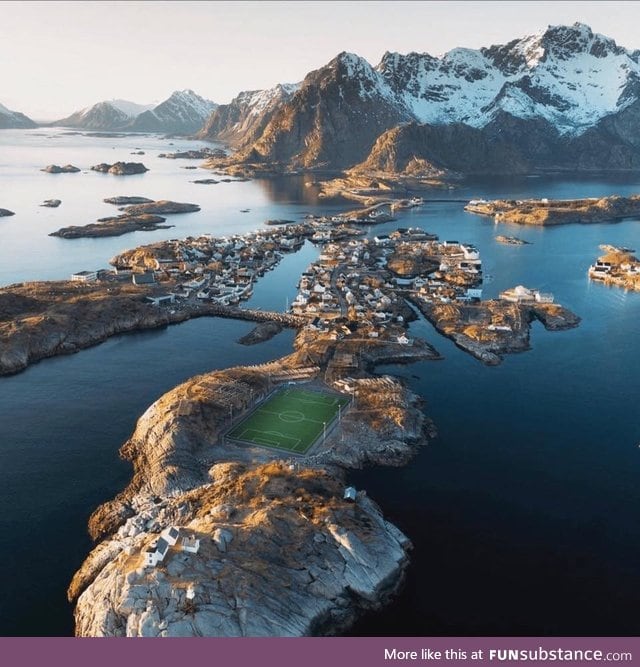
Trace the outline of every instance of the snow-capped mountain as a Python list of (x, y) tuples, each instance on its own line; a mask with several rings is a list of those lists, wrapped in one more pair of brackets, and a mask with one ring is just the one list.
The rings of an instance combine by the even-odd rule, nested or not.
[[(343, 168), (366, 160), (377, 139), (386, 131), (405, 123), (452, 126), (472, 128), (480, 132), (478, 141), (496, 140), (509, 155), (518, 153), (517, 163), (527, 169), (539, 163), (541, 167), (559, 166), (558, 146), (563, 146), (565, 155), (575, 153), (591, 164), (585, 153), (587, 144), (596, 145), (595, 135), (607, 131), (610, 144), (618, 146), (622, 169), (632, 164), (636, 132), (628, 120), (640, 114), (633, 111), (640, 97), (640, 52), (623, 49), (611, 39), (593, 32), (588, 26), (577, 23), (572, 26), (551, 26), (536, 34), (501, 45), (476, 50), (457, 48), (437, 58), (425, 53), (386, 53), (375, 68), (358, 55), (343, 53), (318, 70), (310, 72), (296, 91), (271, 105), (266, 116), (259, 121), (254, 119), (246, 134), (234, 115), (226, 125), (220, 111), (215, 123), (208, 121), (208, 138), (228, 139), (229, 132), (240, 149), (239, 158), (284, 163), (290, 166)], [(400, 133), (406, 142), (408, 135), (434, 141), (434, 132)], [(628, 110), (622, 130), (612, 119)], [(441, 146), (440, 159), (446, 161), (446, 146)]]
[(57, 121), (52, 125), (85, 129), (107, 131), (158, 132), (191, 133), (200, 129), (216, 105), (190, 90), (174, 92), (168, 99), (157, 105), (142, 105), (124, 100), (103, 101), (79, 111), (64, 119)]
[(66, 118), (56, 121), (51, 125), (101, 131), (109, 131), (120, 130), (128, 124), (140, 113), (150, 108), (150, 105), (141, 105), (124, 100), (112, 100), (99, 102), (76, 112)]
[(200, 130), (207, 119), (217, 106), (214, 102), (203, 98), (191, 90), (174, 91), (169, 98), (153, 108), (138, 115), (128, 128), (132, 131), (159, 132), (190, 134)]
[(27, 128), (33, 128), (38, 127), (36, 123), (25, 115), (19, 112), (15, 112), (0, 104), (0, 129), (10, 129), (14, 128), (18, 129)]
[(198, 136), (203, 139), (212, 138), (237, 143), (241, 140), (245, 143), (255, 140), (261, 133), (273, 114), (283, 102), (287, 102), (298, 89), (301, 84), (279, 84), (272, 89), (242, 92), (228, 104), (218, 106), (208, 119)]

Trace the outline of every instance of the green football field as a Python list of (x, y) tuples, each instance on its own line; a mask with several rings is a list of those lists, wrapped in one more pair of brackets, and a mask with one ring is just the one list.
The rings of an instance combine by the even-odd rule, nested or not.
[(229, 439), (300, 454), (304, 454), (318, 438), (323, 436), (324, 426), (328, 429), (349, 401), (346, 397), (298, 388), (287, 388), (277, 392), (227, 433)]

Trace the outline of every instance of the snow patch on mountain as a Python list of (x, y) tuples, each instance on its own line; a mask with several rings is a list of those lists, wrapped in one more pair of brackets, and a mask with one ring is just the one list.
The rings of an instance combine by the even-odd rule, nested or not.
[(138, 104), (127, 100), (119, 99), (113, 99), (106, 102), (131, 118), (134, 118), (145, 111), (152, 109), (156, 106), (156, 103), (150, 104)]
[[(379, 77), (379, 92), (386, 96), (389, 88), (418, 122), (438, 124), (461, 122), (477, 127), (484, 127), (501, 110), (523, 118), (541, 117), (550, 122), (563, 134), (579, 134), (605, 116), (620, 110), (633, 101), (634, 96), (625, 96), (626, 88), (640, 78), (639, 54), (619, 47), (613, 40), (593, 32), (587, 25), (576, 24), (572, 26), (551, 26), (545, 30), (506, 45), (477, 50), (457, 48), (439, 57), (413, 53), (406, 55), (386, 53), (374, 71)], [(357, 56), (348, 53), (347, 67), (354, 77), (372, 76)]]

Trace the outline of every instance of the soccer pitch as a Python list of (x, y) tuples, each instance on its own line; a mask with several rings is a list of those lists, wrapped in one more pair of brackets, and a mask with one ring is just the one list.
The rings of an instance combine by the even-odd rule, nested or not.
[(287, 388), (277, 392), (227, 433), (228, 439), (301, 454), (306, 453), (319, 437), (323, 436), (325, 425), (327, 429), (339, 415), (340, 411), (349, 403), (349, 399), (343, 396), (296, 388)]

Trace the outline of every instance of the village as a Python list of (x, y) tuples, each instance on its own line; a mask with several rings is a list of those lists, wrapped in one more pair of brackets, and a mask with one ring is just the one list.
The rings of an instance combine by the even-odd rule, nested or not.
[[(501, 362), (502, 354), (529, 349), (529, 323), (538, 318), (547, 328), (560, 329), (576, 326), (579, 318), (555, 303), (553, 295), (520, 285), (501, 292), (498, 299), (482, 300), (483, 267), (479, 249), (470, 243), (440, 239), (420, 228), (400, 228), (373, 236), (366, 225), (349, 214), (330, 216), (307, 216), (303, 222), (270, 221), (267, 228), (250, 234), (216, 237), (210, 235), (161, 242), (127, 251), (111, 259), (112, 271), (80, 272), (70, 277), (75, 281), (128, 281), (145, 289), (144, 298), (153, 305), (170, 307), (172, 313), (207, 314), (275, 322), (300, 329), (300, 342), (313, 338), (327, 342), (348, 339), (360, 349), (366, 347), (366, 340), (412, 346), (414, 341), (408, 336), (408, 322), (417, 318), (416, 309), (430, 321), (437, 331), (486, 364), (493, 365)], [(299, 250), (307, 241), (319, 246), (319, 258), (304, 271), (298, 283), (298, 292), (285, 314), (236, 307), (251, 297), (254, 283), (281, 261), (285, 254)], [(379, 214), (384, 219), (393, 212), (384, 205), (367, 213), (366, 220)], [(258, 335), (256, 342), (266, 339)]]

